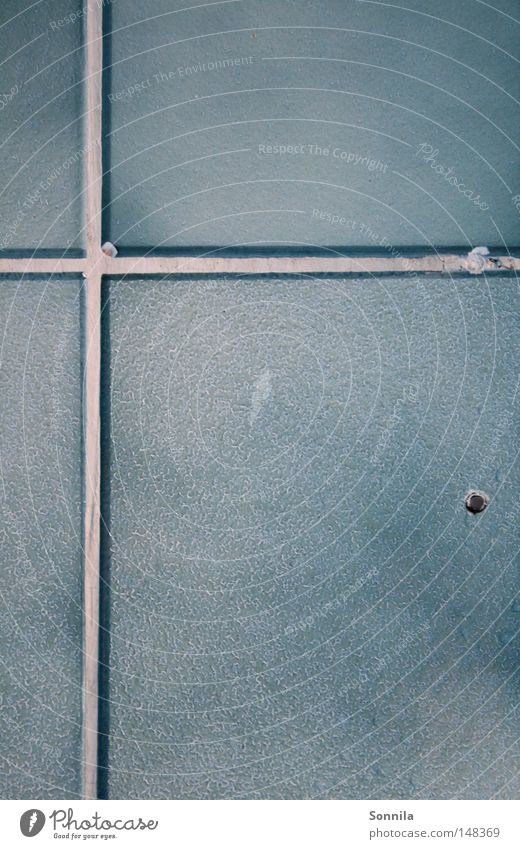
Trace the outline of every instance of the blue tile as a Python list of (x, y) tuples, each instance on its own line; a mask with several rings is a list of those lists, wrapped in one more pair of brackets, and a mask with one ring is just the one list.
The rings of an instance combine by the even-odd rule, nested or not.
[[(518, 593), (518, 459), (517, 369), (519, 351), (518, 286), (513, 277), (485, 279), (423, 275), (343, 278), (310, 276), (109, 280), (105, 288), (105, 408), (104, 467), (111, 480), (105, 493), (105, 577), (110, 586), (104, 609), (111, 642), (105, 644), (103, 792), (113, 798), (509, 798), (517, 773), (519, 618), (514, 606)], [(470, 515), (463, 503), (468, 490), (486, 490), (491, 504), (481, 515)]]
[(127, 250), (259, 250), (266, 246), (313, 251), (325, 247), (387, 252), (393, 248), (428, 249), (461, 246), (518, 244), (518, 156), (514, 108), (518, 98), (517, 39), (508, 9), (462, 0), (456, 4), (443, 0), (432, 4), (416, 0), (402, 8), (395, 4), (309, 0), (246, 0), (206, 4), (152, 0), (144, 12), (140, 3), (112, 3), (107, 9), (107, 73), (105, 85), (107, 184), (105, 230), (107, 238)]
[(81, 554), (81, 447), (80, 280), (76, 279), (0, 278), (0, 392), (2, 400), (0, 411), (0, 498), (2, 502), (0, 529), (2, 564), (0, 575), (0, 639), (2, 647), (0, 674), (0, 794), (2, 798), (48, 799), (80, 797), (81, 789), (82, 585)]
[(85, 12), (82, 0), (56, 0), (52, 2), (34, 3), (27, 0), (5, 0), (0, 11), (0, 51), (3, 58), (0, 97), (0, 120), (2, 124), (2, 173), (0, 179), (0, 255), (31, 255), (35, 252), (44, 255), (81, 255), (85, 245), (83, 213), (84, 172), (87, 150), (83, 124), (84, 102), (84, 42)]

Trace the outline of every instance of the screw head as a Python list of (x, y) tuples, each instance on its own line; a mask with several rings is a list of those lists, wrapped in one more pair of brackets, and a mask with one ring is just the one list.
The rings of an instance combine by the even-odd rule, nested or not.
[(489, 496), (483, 491), (476, 490), (468, 493), (465, 500), (465, 505), (468, 511), (474, 514), (480, 513), (485, 510), (489, 503)]

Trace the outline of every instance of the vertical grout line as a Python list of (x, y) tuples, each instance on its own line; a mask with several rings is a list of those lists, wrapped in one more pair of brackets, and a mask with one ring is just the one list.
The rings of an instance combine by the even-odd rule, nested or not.
[(102, 76), (103, 54), (103, 3), (90, 3), (87, 8), (87, 49), (86, 53), (87, 97), (87, 211), (87, 257), (89, 265), (93, 265), (101, 259), (102, 177)]
[(99, 639), (100, 547), (100, 350), (101, 344), (100, 323), (101, 277), (90, 274), (86, 281), (85, 330), (84, 417), (84, 536), (83, 541), (84, 627), (83, 720), (83, 798), (97, 799), (98, 698)]
[(98, 677), (99, 665), (100, 559), (100, 381), (101, 359), (101, 240), (102, 126), (101, 121), (102, 103), (103, 3), (89, 3), (87, 7), (86, 86), (87, 143), (86, 174), (86, 224), (87, 240), (84, 367), (83, 391), (84, 463), (83, 578), (84, 594), (83, 649), (84, 653), (82, 734), (83, 738), (82, 793), (84, 799), (97, 799), (97, 771), (99, 692)]

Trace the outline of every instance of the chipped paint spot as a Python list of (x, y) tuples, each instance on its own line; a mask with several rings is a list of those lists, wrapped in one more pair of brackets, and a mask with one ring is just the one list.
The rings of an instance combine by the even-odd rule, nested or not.
[(255, 382), (251, 400), (251, 405), (249, 417), (249, 424), (252, 426), (260, 414), (264, 405), (272, 394), (272, 383), (270, 370), (266, 368)]

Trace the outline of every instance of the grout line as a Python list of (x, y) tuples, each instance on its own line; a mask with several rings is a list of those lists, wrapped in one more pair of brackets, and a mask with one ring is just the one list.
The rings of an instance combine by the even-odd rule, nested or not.
[(87, 151), (86, 164), (87, 176), (86, 209), (87, 263), (92, 270), (104, 256), (101, 251), (102, 205), (102, 83), (103, 53), (103, 3), (96, 3), (88, 5), (87, 14), (87, 35), (86, 68), (87, 78), (86, 82), (87, 92), (86, 98), (87, 106)]
[[(121, 257), (107, 260), (104, 264), (103, 273), (114, 275), (137, 274), (142, 275), (153, 274), (157, 275), (182, 273), (195, 274), (204, 273), (219, 274), (306, 273), (340, 273), (357, 274), (361, 273), (452, 272), (467, 272), (466, 255), (445, 254), (419, 257), (361, 257), (345, 256), (323, 257), (252, 257), (246, 258), (202, 257)], [(501, 256), (488, 261), (484, 271), (495, 271), (520, 270), (520, 259), (509, 256)]]
[(92, 275), (86, 279), (85, 334), (85, 369), (83, 385), (84, 459), (83, 581), (84, 587), (83, 655), (84, 659), (83, 688), (83, 797), (87, 799), (97, 799), (98, 699), (99, 647), (100, 543), (100, 388), (101, 342), (100, 325), (101, 277)]
[(66, 259), (36, 258), (32, 257), (30, 258), (18, 258), (0, 259), (0, 273), (4, 274), (13, 273), (22, 275), (29, 274), (58, 274), (71, 273), (80, 274), (85, 272), (87, 268), (87, 263), (86, 259), (79, 258), (75, 259)]
[(101, 341), (101, 245), (102, 123), (103, 4), (90, 3), (87, 10), (86, 76), (87, 98), (87, 159), (86, 163), (87, 195), (86, 211), (87, 221), (87, 257), (83, 264), (82, 272), (86, 278), (84, 389), (83, 404), (84, 440), (84, 503), (83, 558), (84, 612), (83, 633), (84, 637), (83, 706), (82, 730), (83, 734), (82, 794), (85, 799), (97, 799), (99, 686), (100, 540), (100, 409)]
[[(99, 227), (95, 225), (89, 231), (92, 238), (88, 246), (88, 259), (0, 259), (0, 273), (39, 274), (83, 273), (87, 276), (119, 275), (204, 274), (223, 274), (302, 273), (343, 273), (348, 274), (371, 273), (442, 272), (450, 273), (467, 272), (466, 255), (458, 254), (441, 254), (418, 257), (357, 257), (349, 256), (319, 257), (256, 257), (234, 258), (199, 256), (156, 257), (151, 256), (110, 258), (101, 253), (98, 240), (101, 235)], [(485, 273), (499, 273), (507, 271), (520, 271), (520, 258), (508, 255), (494, 257), (485, 264)], [(97, 186), (92, 190), (97, 194)]]

